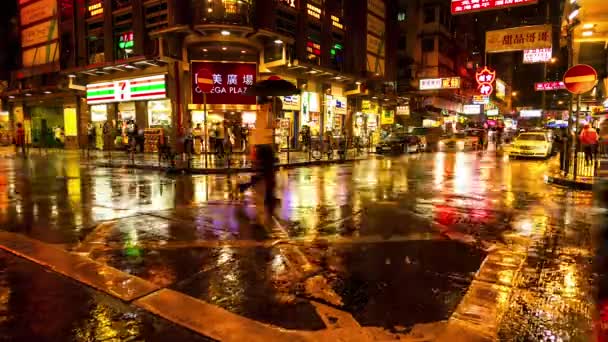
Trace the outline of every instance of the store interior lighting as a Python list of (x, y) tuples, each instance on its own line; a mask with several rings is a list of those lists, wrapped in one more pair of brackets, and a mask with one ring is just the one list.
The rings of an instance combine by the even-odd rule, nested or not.
[(589, 37), (593, 35), (593, 31), (583, 31), (582, 34), (582, 36), (587, 37)]
[(589, 23), (587, 23), (583, 25), (583, 29), (590, 29), (594, 28), (595, 24)]

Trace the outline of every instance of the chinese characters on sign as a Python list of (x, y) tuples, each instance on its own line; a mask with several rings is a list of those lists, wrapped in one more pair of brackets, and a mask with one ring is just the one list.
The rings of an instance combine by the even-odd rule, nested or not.
[(523, 63), (529, 64), (536, 63), (543, 63), (551, 61), (552, 55), (552, 48), (543, 48), (539, 49), (527, 49), (523, 51)]
[(563, 81), (553, 81), (551, 82), (539, 82), (535, 83), (535, 91), (550, 91), (554, 90), (565, 89), (565, 85)]
[(500, 30), (488, 31), (486, 33), (486, 53), (515, 51), (533, 49), (551, 48), (552, 44), (552, 29), (550, 25), (536, 25), (534, 26), (528, 26), (518, 27)]
[(256, 97), (245, 95), (247, 88), (254, 85), (256, 80), (256, 65), (252, 63), (228, 63), (206, 62), (192, 62), (191, 73), (192, 71), (192, 84), (193, 92), (192, 100), (195, 105), (204, 103), (203, 92), (199, 86), (199, 76), (205, 78), (208, 73), (212, 81), (211, 89), (207, 94), (207, 104), (256, 104)]
[(450, 89), (460, 89), (460, 77), (448, 77), (446, 78), (439, 78), (419, 79), (419, 90), (427, 90)]
[(537, 3), (537, 0), (452, 0), (451, 5), (451, 14), (462, 14), (471, 12), (498, 9), (514, 6), (528, 5)]
[(480, 95), (485, 96), (490, 96), (493, 92), (493, 87), (492, 83), (493, 83), (496, 77), (496, 72), (491, 70), (485, 65), (484, 68), (476, 72), (476, 81), (478, 85), (477, 89)]
[(489, 102), (489, 96), (478, 95), (474, 95), (473, 98), (473, 104), (488, 104)]

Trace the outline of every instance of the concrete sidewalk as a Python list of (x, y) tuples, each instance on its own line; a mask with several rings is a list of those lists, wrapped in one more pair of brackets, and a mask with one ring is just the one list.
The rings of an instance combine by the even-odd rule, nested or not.
[(573, 165), (571, 165), (569, 174), (560, 170), (559, 159), (553, 161), (548, 173), (545, 176), (545, 181), (548, 183), (567, 187), (579, 190), (592, 190), (594, 185), (597, 180), (608, 175), (608, 159), (602, 158), (598, 159), (595, 165), (586, 165), (584, 162), (584, 156), (582, 152), (580, 152), (578, 158), (579, 165), (577, 171), (576, 180), (573, 173)]

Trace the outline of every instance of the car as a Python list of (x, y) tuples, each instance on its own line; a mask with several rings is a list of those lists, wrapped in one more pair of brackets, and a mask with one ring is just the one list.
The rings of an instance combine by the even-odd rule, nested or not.
[(400, 133), (394, 132), (390, 134), (376, 146), (376, 153), (380, 154), (387, 153), (405, 153), (418, 152), (422, 151), (422, 145), (421, 141), (417, 136), (405, 133)]
[(553, 145), (549, 136), (544, 132), (538, 131), (540, 132), (527, 132), (519, 134), (510, 147), (509, 155), (514, 158), (521, 157), (549, 158), (552, 155)]
[(444, 131), (439, 127), (416, 127), (412, 129), (411, 134), (418, 137), (421, 141), (421, 146), (422, 150), (427, 151), (433, 150), (437, 149), (439, 141)]
[(438, 151), (458, 151), (473, 150), (477, 149), (479, 141), (479, 137), (472, 135), (468, 135), (462, 132), (442, 137), (438, 144)]

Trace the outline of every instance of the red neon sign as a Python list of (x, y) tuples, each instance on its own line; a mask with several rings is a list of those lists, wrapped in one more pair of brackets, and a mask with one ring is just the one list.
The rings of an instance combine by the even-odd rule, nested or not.
[(452, 0), (451, 5), (451, 14), (463, 14), (473, 12), (489, 10), (493, 10), (517, 6), (536, 4), (539, 0)]
[(550, 91), (554, 90), (565, 89), (566, 87), (564, 82), (562, 81), (554, 81), (550, 82), (539, 82), (535, 83), (535, 91)]
[(496, 80), (496, 72), (491, 70), (485, 65), (484, 68), (476, 72), (476, 80), (478, 85), (477, 89), (478, 93), (484, 96), (488, 96), (492, 94), (494, 90), (492, 83)]

